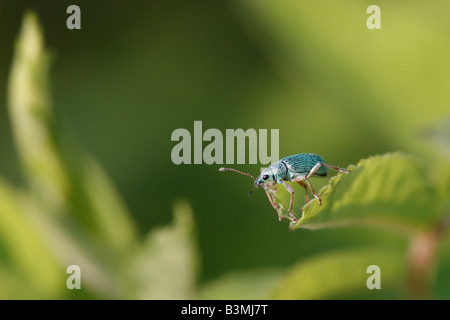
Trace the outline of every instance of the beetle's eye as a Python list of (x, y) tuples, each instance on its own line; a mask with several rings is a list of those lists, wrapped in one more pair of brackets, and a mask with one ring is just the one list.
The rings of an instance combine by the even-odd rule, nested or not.
[(265, 175), (261, 178), (263, 178), (263, 180), (267, 180), (269, 177), (269, 175)]

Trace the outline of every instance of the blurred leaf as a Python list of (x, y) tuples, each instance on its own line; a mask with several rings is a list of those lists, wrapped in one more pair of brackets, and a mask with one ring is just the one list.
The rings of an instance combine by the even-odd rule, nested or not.
[(429, 165), (429, 177), (435, 187), (437, 196), (439, 202), (438, 205), (441, 212), (446, 213), (450, 212), (450, 134), (450, 117), (441, 122), (425, 129), (421, 132), (421, 136), (427, 140), (427, 144), (434, 147), (431, 149), (436, 153), (430, 152), (426, 153)]
[(128, 274), (127, 279), (131, 293), (131, 298), (136, 299), (194, 299), (197, 271), (199, 262), (198, 251), (196, 244), (193, 215), (190, 205), (186, 201), (178, 200), (174, 206), (174, 221), (172, 225), (163, 227), (152, 231), (148, 234), (141, 247), (131, 257), (129, 262), (124, 270)]
[(450, 162), (445, 158), (440, 158), (434, 159), (434, 161), (430, 167), (430, 179), (436, 191), (436, 195), (437, 201), (436, 205), (439, 211), (443, 213), (444, 216), (450, 212)]
[(304, 207), (303, 215), (293, 229), (300, 227), (313, 229), (341, 225), (364, 225), (394, 229), (401, 232), (412, 232), (429, 227), (436, 223), (439, 213), (436, 206), (436, 196), (429, 184), (425, 171), (415, 158), (401, 153), (393, 153), (380, 156), (374, 156), (360, 161), (356, 167), (349, 167), (351, 173), (347, 175), (340, 174), (331, 180), (330, 184), (321, 189), (319, 194), (323, 202), (320, 206), (315, 198)]
[(282, 274), (281, 270), (273, 269), (258, 269), (256, 270), (248, 270), (240, 272), (234, 272), (220, 277), (203, 285), (200, 289), (198, 297), (200, 299), (225, 300), (252, 300), (265, 298), (269, 292), (279, 280)]
[[(291, 267), (268, 297), (272, 299), (330, 299), (337, 298), (341, 299), (348, 298), (379, 298), (394, 297), (399, 298), (405, 284), (405, 262), (403, 256), (400, 252), (383, 248), (360, 248), (350, 250), (327, 253), (302, 261)], [(372, 273), (367, 274), (367, 268), (372, 265), (376, 265), (380, 267), (381, 290), (375, 289), (369, 290), (366, 283)]]
[(44, 47), (44, 41), (37, 17), (29, 11), (24, 18), (22, 29), (17, 44), (9, 84), (9, 108), (16, 145), (26, 178), (30, 186), (29, 193), (24, 193), (21, 198), (23, 206), (47, 243), (63, 265), (77, 264), (83, 271), (83, 281), (85, 288), (89, 288), (105, 296), (114, 297), (118, 291), (116, 278), (121, 258), (136, 239), (135, 227), (122, 201), (100, 166), (75, 143), (59, 126), (54, 117), (48, 84), (50, 58)]
[(43, 35), (36, 16), (29, 12), (25, 15), (20, 35), (17, 41), (9, 82), (8, 101), (11, 122), (15, 141), (15, 145), (27, 174), (27, 178), (30, 184), (46, 202), (57, 208), (62, 207), (69, 190), (70, 185), (66, 170), (56, 145), (55, 128), (48, 88), (48, 71), (50, 63), (50, 55), (44, 50)]
[(4, 182), (0, 180), (0, 299), (27, 299), (36, 298), (43, 299), (56, 298), (66, 289), (65, 284), (65, 271), (56, 261), (47, 248), (45, 243), (35, 231), (32, 225), (27, 221), (14, 193)]
[[(69, 214), (88, 230), (99, 236), (117, 250), (124, 250), (134, 239), (134, 227), (125, 208), (99, 166), (82, 151), (75, 147), (73, 142), (66, 138), (54, 119), (48, 87), (49, 54), (44, 50), (43, 37), (36, 16), (28, 12), (25, 16), (21, 34), (17, 43), (15, 56), (11, 73), (9, 91), (9, 106), (14, 132), (14, 137), (21, 161), (25, 169), (26, 176), (32, 188), (33, 193), (45, 204), (48, 214), (60, 216)], [(119, 225), (122, 233), (116, 232)]]
[[(134, 224), (128, 211), (113, 183), (98, 162), (87, 154), (83, 154), (78, 172), (79, 184), (74, 183), (78, 188), (73, 198), (74, 204), (74, 210), (82, 210), (86, 206), (85, 210), (90, 214), (87, 217), (94, 226), (94, 232), (98, 235), (102, 236), (113, 249), (120, 253), (124, 253), (136, 239), (136, 232)], [(77, 201), (85, 203), (76, 204)]]

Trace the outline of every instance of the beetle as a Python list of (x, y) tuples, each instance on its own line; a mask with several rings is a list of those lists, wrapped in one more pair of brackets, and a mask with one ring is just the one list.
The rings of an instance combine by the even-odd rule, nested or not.
[(261, 174), (255, 179), (251, 174), (230, 168), (220, 168), (219, 171), (233, 171), (250, 177), (254, 180), (254, 184), (252, 188), (249, 192), (249, 196), (257, 189), (262, 187), (266, 193), (272, 206), (277, 212), (280, 221), (283, 217), (279, 209), (269, 193), (276, 193), (276, 184), (282, 184), (290, 194), (290, 203), (288, 211), (291, 219), (294, 223), (298, 221), (292, 212), (294, 193), (294, 189), (285, 181), (295, 181), (305, 189), (305, 203), (309, 203), (308, 186), (320, 205), (322, 202), (321, 198), (317, 195), (309, 179), (311, 176), (326, 177), (328, 172), (328, 168), (348, 174), (351, 171), (336, 166), (327, 164), (321, 156), (311, 153), (302, 153), (283, 158), (279, 161), (272, 164), (261, 172)]

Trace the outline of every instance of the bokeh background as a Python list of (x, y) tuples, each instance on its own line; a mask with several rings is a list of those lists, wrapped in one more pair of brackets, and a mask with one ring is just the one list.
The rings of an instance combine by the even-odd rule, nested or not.
[[(6, 103), (7, 84), (16, 39), (26, 10), (31, 9), (37, 13), (44, 32), (46, 45), (54, 56), (49, 80), (57, 119), (101, 165), (113, 181), (129, 211), (140, 237), (173, 221), (172, 206), (177, 199), (186, 199), (192, 207), (200, 260), (197, 283), (206, 283), (223, 275), (244, 270), (283, 269), (300, 260), (335, 249), (374, 244), (389, 247), (407, 247), (405, 239), (384, 231), (356, 228), (289, 231), (287, 221), (280, 222), (262, 190), (247, 198), (252, 182), (246, 177), (216, 171), (222, 165), (173, 165), (170, 154), (176, 143), (171, 141), (171, 133), (178, 128), (186, 128), (193, 134), (194, 120), (202, 120), (204, 129), (216, 128), (225, 133), (225, 129), (280, 129), (279, 157), (305, 152), (319, 153), (329, 163), (345, 167), (371, 155), (399, 151), (422, 155), (435, 153), (426, 133), (448, 119), (450, 91), (450, 29), (448, 1), (351, 1), (206, 1), (20, 1), (2, 0), (0, 6), (0, 174), (17, 187), (25, 184), (13, 141)], [(82, 30), (68, 30), (66, 7), (76, 3), (81, 9)], [(381, 30), (368, 30), (366, 7), (375, 3), (381, 7)], [(231, 165), (257, 176), (261, 165)], [(317, 179), (313, 185), (323, 186), (327, 181)]]

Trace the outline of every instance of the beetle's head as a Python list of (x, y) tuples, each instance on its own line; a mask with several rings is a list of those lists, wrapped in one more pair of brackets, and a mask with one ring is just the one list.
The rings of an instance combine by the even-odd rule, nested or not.
[(253, 191), (265, 185), (268, 186), (272, 185), (276, 183), (276, 174), (271, 166), (267, 167), (269, 168), (264, 169), (261, 173), (255, 180), (253, 188), (249, 191), (249, 195), (250, 195), (254, 192)]
[(263, 186), (266, 182), (270, 183), (275, 181), (275, 177), (273, 172), (271, 168), (269, 167), (265, 169), (261, 172), (261, 173), (256, 179), (254, 183), (255, 188), (259, 188)]
[(264, 169), (261, 173), (255, 180), (253, 188), (250, 190), (249, 195), (251, 195), (254, 190), (261, 187), (265, 186), (266, 187), (270, 187), (276, 183), (280, 183), (286, 177), (287, 173), (287, 169), (286, 165), (281, 162), (277, 162)]
[(253, 192), (253, 191), (264, 186), (269, 187), (276, 183), (280, 183), (280, 180), (286, 176), (287, 170), (286, 166), (280, 163), (282, 162), (278, 162), (271, 165), (262, 171), (260, 175), (256, 179), (251, 175), (247, 173), (242, 172), (235, 169), (227, 168), (220, 168), (219, 171), (226, 171), (230, 170), (250, 177), (254, 180), (254, 184), (252, 188), (249, 192), (250, 196)]

